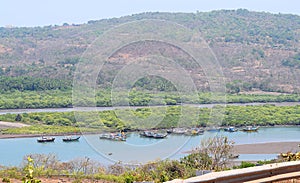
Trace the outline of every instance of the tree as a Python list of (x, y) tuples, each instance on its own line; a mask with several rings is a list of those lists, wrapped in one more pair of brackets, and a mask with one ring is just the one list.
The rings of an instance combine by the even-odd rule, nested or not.
[(22, 115), (21, 114), (17, 114), (15, 120), (16, 121), (21, 121), (22, 119)]
[(228, 138), (223, 136), (214, 136), (216, 137), (211, 137), (207, 139), (203, 139), (201, 142), (200, 152), (204, 154), (205, 154), (211, 158), (211, 169), (214, 170), (221, 170), (225, 169), (227, 165), (232, 154), (233, 146), (234, 142), (228, 140)]
[(181, 163), (193, 169), (199, 169), (204, 170), (202, 169), (211, 170), (224, 170), (226, 167), (230, 158), (232, 155), (233, 146), (233, 142), (232, 141), (228, 141), (227, 137), (221, 136), (214, 136), (216, 137), (211, 137), (207, 139), (203, 139), (201, 142), (201, 146), (200, 147), (193, 150), (192, 154), (189, 155), (181, 159)]

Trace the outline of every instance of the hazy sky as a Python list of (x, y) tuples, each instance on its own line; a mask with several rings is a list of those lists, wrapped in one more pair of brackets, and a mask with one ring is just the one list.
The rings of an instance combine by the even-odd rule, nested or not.
[(300, 15), (300, 0), (104, 0), (106, 1), (100, 0), (0, 0), (0, 28), (7, 25), (20, 26), (34, 26), (55, 25), (60, 25), (64, 23), (85, 23), (90, 20), (96, 20), (105, 18), (118, 17), (137, 13), (154, 11), (167, 12), (187, 12), (208, 11), (222, 9), (232, 9), (245, 8), (249, 10), (270, 12), (275, 13), (290, 13)]

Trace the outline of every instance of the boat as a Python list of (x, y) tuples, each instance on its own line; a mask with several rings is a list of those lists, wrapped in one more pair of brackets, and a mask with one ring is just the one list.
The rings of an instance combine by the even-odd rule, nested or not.
[(140, 133), (140, 136), (145, 137), (153, 137), (154, 133), (155, 132), (148, 131), (144, 131)]
[(46, 142), (54, 142), (55, 138), (53, 137), (45, 137), (43, 136), (39, 138), (38, 137), (37, 142), (41, 143)]
[(231, 159), (235, 159), (239, 158), (239, 154), (231, 154), (229, 158)]
[(166, 133), (155, 133), (152, 138), (161, 139), (167, 137), (168, 134)]
[(193, 135), (191, 136), (198, 135), (203, 135), (204, 131), (203, 129), (199, 128), (192, 128), (188, 130), (187, 131), (185, 134), (186, 135)]
[(102, 139), (117, 141), (126, 141), (126, 135), (123, 133), (116, 133), (118, 134), (114, 133), (109, 133), (111, 134), (105, 133), (107, 134), (101, 134), (99, 138)]
[(141, 132), (140, 135), (140, 136), (145, 137), (152, 138), (161, 139), (167, 137), (168, 133), (161, 133), (149, 131), (143, 131), (145, 132)]
[(62, 139), (64, 143), (65, 142), (69, 142), (78, 141), (80, 138), (80, 136), (76, 137), (72, 136), (67, 136)]
[(258, 132), (256, 131), (260, 128), (259, 127), (247, 126), (245, 129), (244, 127), (242, 131), (247, 132)]
[(167, 132), (168, 134), (181, 135), (193, 136), (194, 135), (203, 135), (204, 131), (202, 128), (198, 128), (194, 127), (196, 128), (176, 128), (168, 129)]
[(237, 132), (239, 130), (234, 127), (227, 127), (229, 128), (225, 128), (224, 131), (231, 132)]
[(176, 128), (172, 129), (171, 133), (173, 134), (182, 135), (187, 134), (188, 130), (184, 128)]

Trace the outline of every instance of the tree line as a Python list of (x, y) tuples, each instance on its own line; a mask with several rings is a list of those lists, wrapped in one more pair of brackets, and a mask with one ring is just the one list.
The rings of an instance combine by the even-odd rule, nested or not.
[[(126, 109), (119, 109), (115, 111), (87, 112), (76, 113), (75, 117), (73, 112), (44, 112), (36, 113), (8, 114), (0, 115), (0, 121), (22, 122), (27, 124), (36, 125), (40, 128), (42, 127), (38, 125), (59, 126), (90, 129), (96, 129), (106, 131), (133, 130), (137, 130), (155, 128), (189, 127), (204, 127), (213, 125), (228, 126), (236, 126), (238, 127), (250, 125), (270, 126), (279, 125), (300, 125), (300, 105), (292, 106), (281, 106), (267, 105), (257, 106), (227, 106), (221, 116), (223, 119), (222, 123), (218, 124), (210, 118), (211, 108), (202, 108), (182, 106), (177, 106), (167, 107), (163, 112), (161, 107), (145, 108), (140, 108), (132, 110)], [(152, 120), (145, 123), (137, 122), (136, 119), (146, 119), (151, 115)], [(131, 114), (132, 118), (119, 118), (119, 114), (126, 115)], [(180, 121), (184, 111), (188, 111), (185, 115), (184, 121)], [(222, 106), (215, 106), (215, 108), (219, 108)]]
[(72, 88), (72, 82), (70, 81), (63, 80), (59, 79), (47, 78), (24, 76), (12, 77), (4, 76), (0, 76), (0, 89), (2, 92), (9, 91), (34, 91), (55, 90), (68, 90)]

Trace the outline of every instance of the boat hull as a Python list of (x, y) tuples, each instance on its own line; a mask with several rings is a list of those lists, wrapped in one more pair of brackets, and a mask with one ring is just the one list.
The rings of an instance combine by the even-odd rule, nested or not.
[(50, 142), (54, 142), (55, 138), (53, 137), (49, 138), (45, 138), (37, 139), (37, 142), (41, 143)]
[(66, 138), (61, 139), (64, 141), (62, 142), (70, 142), (79, 141), (80, 137), (74, 137), (76, 138), (70, 137), (71, 138), (68, 137)]

